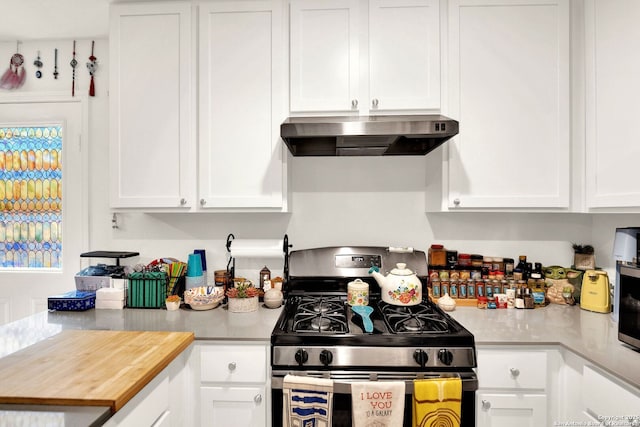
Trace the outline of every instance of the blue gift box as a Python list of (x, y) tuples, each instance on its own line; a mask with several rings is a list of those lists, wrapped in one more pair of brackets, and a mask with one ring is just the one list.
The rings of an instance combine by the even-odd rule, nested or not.
[(96, 292), (84, 291), (79, 291), (70, 291), (60, 295), (52, 296), (48, 297), (48, 310), (67, 311), (84, 311), (95, 307)]

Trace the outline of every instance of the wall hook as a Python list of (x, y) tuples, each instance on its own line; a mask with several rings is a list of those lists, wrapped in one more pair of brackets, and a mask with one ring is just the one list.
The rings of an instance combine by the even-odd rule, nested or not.
[(111, 221), (112, 227), (112, 229), (119, 229), (117, 214), (115, 213), (113, 213)]

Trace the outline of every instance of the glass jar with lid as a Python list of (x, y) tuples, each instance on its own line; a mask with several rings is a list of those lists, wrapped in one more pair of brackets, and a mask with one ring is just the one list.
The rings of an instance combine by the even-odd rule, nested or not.
[(443, 245), (439, 244), (432, 244), (428, 251), (428, 261), (429, 265), (434, 266), (447, 266), (447, 253)]

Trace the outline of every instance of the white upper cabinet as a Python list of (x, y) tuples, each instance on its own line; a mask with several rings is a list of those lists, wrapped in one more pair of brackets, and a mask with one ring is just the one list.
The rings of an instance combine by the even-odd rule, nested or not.
[(195, 139), (192, 133), (191, 26), (191, 7), (189, 3), (166, 2), (154, 4), (112, 4), (110, 11), (110, 160), (111, 174), (110, 201), (113, 208), (170, 208), (187, 209), (195, 205)]
[(438, 0), (292, 0), (290, 6), (290, 113), (332, 112), (339, 114), (368, 114), (377, 112), (431, 110), (440, 108), (440, 14)]
[(279, 134), (279, 125), (285, 117), (285, 39), (283, 33), (283, 3), (278, 0), (249, 1), (173, 2), (120, 3), (111, 5), (111, 115), (112, 207), (170, 211), (287, 211), (286, 155)]
[(359, 46), (358, 31), (359, 25), (358, 8), (359, 0), (297, 0), (290, 3), (290, 112), (327, 111), (357, 111), (359, 92)]
[(637, 104), (640, 97), (640, 56), (637, 49), (640, 44), (640, 2), (632, 0), (607, 1), (587, 0), (585, 5), (586, 108), (586, 197), (587, 209), (591, 211), (640, 208), (640, 188), (636, 171), (640, 150), (640, 109)]
[(570, 157), (569, 2), (564, 0), (450, 0), (449, 5), (449, 71), (450, 111), (444, 112), (460, 122), (460, 133), (447, 143), (449, 160), (444, 182), (442, 210), (568, 210), (570, 202)]
[(200, 209), (221, 208), (286, 208), (286, 154), (279, 136), (279, 126), (286, 116), (284, 112), (284, 56), (282, 26), (283, 7), (279, 1), (263, 0), (242, 2), (232, 1), (202, 3), (199, 9), (199, 179)]
[(371, 0), (369, 4), (369, 85), (370, 99), (368, 107), (372, 110), (419, 110), (440, 109), (440, 23), (439, 0)]

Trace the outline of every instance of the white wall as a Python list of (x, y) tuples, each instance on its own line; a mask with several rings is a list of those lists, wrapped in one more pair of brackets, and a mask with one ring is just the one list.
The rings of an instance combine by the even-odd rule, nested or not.
[[(112, 229), (108, 198), (108, 40), (100, 37), (96, 42), (96, 55), (100, 63), (96, 79), (97, 96), (90, 99), (90, 160), (89, 164), (90, 212), (89, 250), (138, 250), (142, 255), (134, 261), (145, 263), (155, 258), (170, 256), (185, 260), (194, 248), (206, 248), (210, 271), (226, 267), (225, 238), (231, 232), (238, 238), (281, 238), (286, 232), (294, 249), (328, 245), (394, 245), (411, 246), (424, 250), (436, 242), (459, 251), (517, 258), (521, 254), (527, 254), (530, 261), (569, 266), (572, 261), (571, 243), (594, 244), (598, 266), (612, 269), (611, 251), (615, 227), (640, 225), (640, 215), (574, 214), (439, 213), (425, 214), (425, 198), (440, 197), (433, 189), (440, 186), (439, 178), (430, 171), (442, 158), (441, 148), (426, 157), (392, 158), (291, 158), (291, 213), (235, 214), (145, 214), (127, 213), (118, 215), (119, 229)], [(20, 46), (28, 67), (29, 77), (21, 92), (70, 92), (70, 76), (71, 40), (24, 41)], [(237, 262), (238, 273), (253, 278), (265, 263), (277, 274), (281, 274), (282, 260), (242, 259)], [(88, 75), (85, 64), (89, 55), (90, 39), (79, 39), (77, 48), (79, 65), (77, 73), (77, 91), (87, 91)], [(33, 62), (37, 49), (41, 50), (45, 68), (45, 77), (39, 81), (35, 80)], [(53, 80), (50, 74), (53, 47), (59, 47), (60, 80)], [(0, 42), (0, 57), (8, 60), (15, 50), (15, 42)]]

